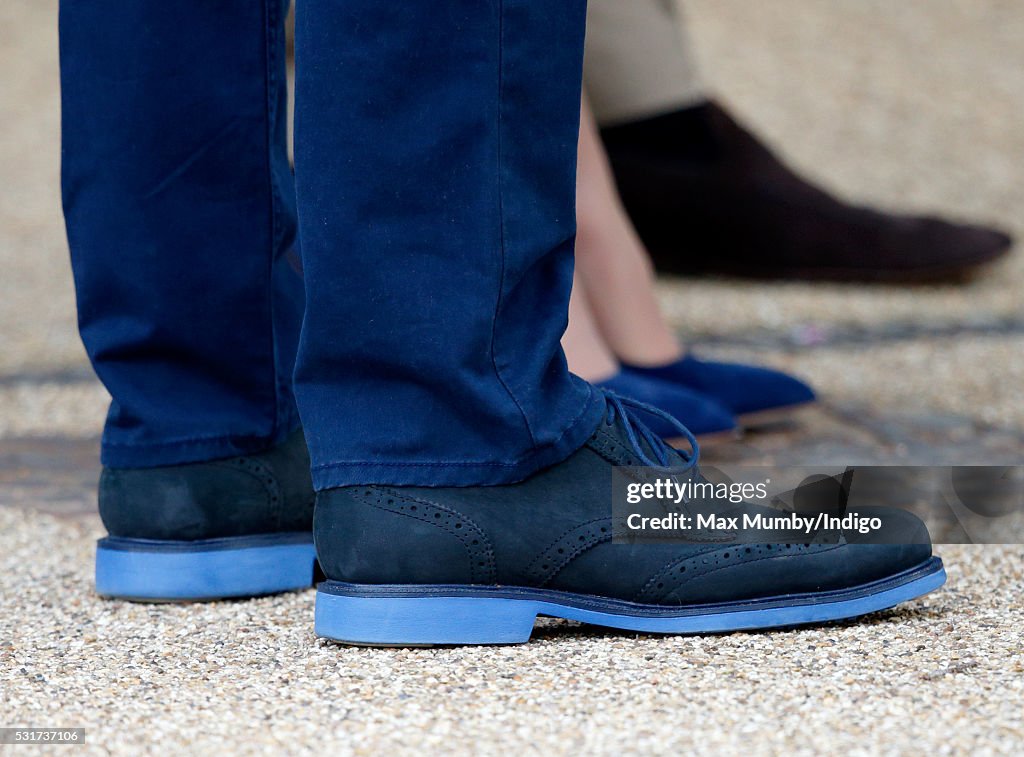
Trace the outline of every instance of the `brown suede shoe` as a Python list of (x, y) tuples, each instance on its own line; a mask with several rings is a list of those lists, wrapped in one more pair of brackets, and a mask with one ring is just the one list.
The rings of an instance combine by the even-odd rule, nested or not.
[(716, 103), (710, 102), (684, 110), (604, 130), (602, 134), (625, 204), (659, 271), (680, 275), (716, 273), (764, 278), (819, 279), (854, 281), (928, 281), (960, 279), (1008, 252), (1013, 240), (1003, 231), (976, 225), (954, 223), (937, 218), (889, 214), (843, 202), (799, 177)]

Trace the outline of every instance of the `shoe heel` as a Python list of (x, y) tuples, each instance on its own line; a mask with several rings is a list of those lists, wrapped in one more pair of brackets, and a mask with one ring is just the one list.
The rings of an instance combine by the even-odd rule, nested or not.
[(190, 542), (163, 541), (110, 537), (100, 540), (97, 546), (95, 572), (96, 592), (102, 596), (145, 602), (182, 602), (260, 596), (307, 588), (313, 585), (316, 558), (311, 534), (277, 534), (265, 536), (231, 538)]
[(483, 597), (421, 597), (357, 596), (347, 593), (338, 593), (320, 588), (317, 595), (315, 614), (315, 630), (318, 636), (353, 645), (382, 646), (482, 645), (526, 643), (530, 638), (537, 615), (536, 603), (524, 600)]

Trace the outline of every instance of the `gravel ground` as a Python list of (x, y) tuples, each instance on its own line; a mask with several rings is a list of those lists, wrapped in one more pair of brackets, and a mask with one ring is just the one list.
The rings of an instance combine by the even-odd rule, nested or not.
[(997, 426), (1024, 430), (1024, 336), (973, 337), (969, 340), (914, 340), (864, 346), (814, 349), (787, 354), (767, 349), (704, 349), (701, 353), (725, 360), (751, 361), (791, 371), (809, 379), (821, 395), (837, 405), (864, 404), (881, 414), (894, 411), (927, 414), (955, 414)]
[(17, 607), (0, 615), (0, 643), (5, 723), (84, 727), (95, 752), (182, 751), (199, 754), (277, 752), (352, 754), (490, 753), (498, 749), (527, 754), (601, 753), (791, 754), (842, 753), (1013, 754), (1024, 741), (1024, 670), (1019, 629), (1024, 622), (1024, 550), (1019, 547), (948, 547), (943, 550), (950, 572), (949, 588), (900, 608), (855, 622), (793, 632), (668, 638), (613, 634), (562, 622), (544, 621), (527, 647), (391, 650), (348, 648), (314, 639), (311, 628), (313, 591), (250, 601), (193, 606), (139, 605), (99, 600), (91, 594), (89, 567), (93, 538), (102, 531), (96, 519), (69, 521), (0, 507), (4, 608)]

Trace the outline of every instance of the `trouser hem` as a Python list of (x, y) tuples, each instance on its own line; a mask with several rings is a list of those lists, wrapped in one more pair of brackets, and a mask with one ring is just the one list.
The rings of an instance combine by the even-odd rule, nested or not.
[(179, 439), (156, 442), (123, 444), (103, 441), (101, 451), (101, 461), (104, 466), (115, 468), (144, 468), (186, 464), (262, 453), (284, 442), (299, 426), (298, 419), (293, 417), (290, 423), (282, 425), (274, 435), (247, 434), (243, 433), (197, 438)]
[(459, 487), (505, 485), (519, 482), (539, 471), (563, 461), (583, 446), (603, 419), (605, 412), (605, 403), (601, 392), (591, 392), (586, 406), (576, 419), (553, 444), (535, 449), (522, 458), (512, 461), (409, 461), (389, 460), (367, 461), (330, 461), (318, 464), (312, 470), (314, 488), (318, 491), (341, 487), (375, 485), (442, 487)]

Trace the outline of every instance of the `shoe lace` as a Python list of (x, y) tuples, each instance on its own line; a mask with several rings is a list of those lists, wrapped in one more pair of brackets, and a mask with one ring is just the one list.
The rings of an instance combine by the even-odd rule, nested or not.
[[(693, 434), (673, 416), (660, 409), (615, 393), (608, 390), (603, 390), (607, 401), (606, 426), (613, 426), (617, 417), (621, 417), (627, 438), (634, 453), (645, 466), (656, 468), (672, 468), (682, 471), (688, 471), (696, 467), (699, 459), (699, 445)], [(630, 410), (644, 412), (662, 418), (678, 431), (680, 436), (687, 441), (690, 451), (674, 449), (636, 417)], [(682, 457), (686, 464), (682, 467), (671, 465), (673, 454)], [(648, 447), (655, 457), (648, 454)]]

